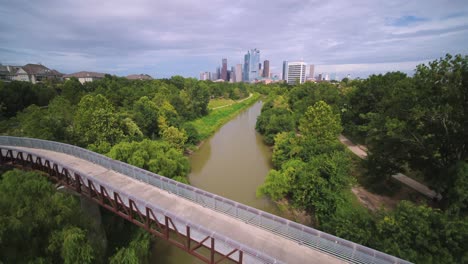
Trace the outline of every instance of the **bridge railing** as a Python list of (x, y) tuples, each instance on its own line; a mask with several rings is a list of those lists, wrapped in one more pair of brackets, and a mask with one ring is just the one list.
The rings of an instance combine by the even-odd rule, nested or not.
[(203, 206), (208, 207), (220, 212), (267, 230), (278, 235), (288, 238), (307, 247), (319, 250), (347, 261), (354, 263), (380, 263), (384, 264), (391, 263), (411, 263), (390, 255), (320, 231), (271, 214), (236, 202), (231, 200), (173, 180), (119, 161), (114, 160), (100, 154), (78, 147), (62, 143), (37, 139), (0, 136), (0, 145), (20, 146), (25, 147), (45, 149), (75, 156), (136, 179), (190, 200)]

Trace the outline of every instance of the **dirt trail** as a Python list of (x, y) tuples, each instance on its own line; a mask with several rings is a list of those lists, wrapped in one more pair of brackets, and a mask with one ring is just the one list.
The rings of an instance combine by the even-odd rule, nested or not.
[(394, 209), (396, 206), (399, 200), (391, 197), (374, 194), (368, 191), (361, 186), (356, 186), (352, 188), (352, 191), (356, 196), (360, 202), (362, 204), (367, 208), (372, 211), (375, 211), (383, 207), (386, 209)]

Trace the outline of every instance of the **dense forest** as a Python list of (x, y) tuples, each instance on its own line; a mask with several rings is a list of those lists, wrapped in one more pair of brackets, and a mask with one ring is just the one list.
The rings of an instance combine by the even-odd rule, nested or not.
[[(209, 100), (215, 98), (236, 100), (249, 97), (249, 85), (198, 81), (177, 76), (165, 80), (135, 81), (108, 75), (101, 80), (82, 84), (76, 79), (60, 82), (49, 82), (34, 84), (26, 82), (0, 82), (0, 134), (38, 138), (63, 142), (80, 146), (185, 183), (190, 166), (184, 152), (194, 146), (213, 132), (213, 128), (208, 132), (197, 123), (208, 117), (214, 128), (227, 118), (256, 100), (256, 96), (231, 108), (225, 108), (214, 117), (210, 117)], [(0, 181), (0, 263), (147, 263), (150, 257), (151, 237), (129, 223), (107, 211), (101, 210), (102, 224), (91, 221), (96, 218), (80, 206), (80, 199), (55, 190), (55, 186), (39, 173), (10, 170), (2, 174)]]
[[(264, 105), (256, 127), (265, 137), (265, 142), (274, 146), (273, 157), (274, 170), (270, 171), (265, 182), (258, 190), (258, 194), (268, 196), (275, 200), (286, 199), (292, 206), (303, 209), (313, 215), (315, 227), (353, 241), (417, 263), (468, 263), (468, 220), (467, 216), (468, 196), (468, 57), (448, 55), (444, 58), (417, 67), (412, 78), (401, 72), (394, 72), (383, 75), (373, 75), (363, 80), (344, 80), (339, 83), (307, 83), (303, 85), (277, 87), (269, 91), (269, 101)], [(351, 186), (361, 183), (374, 192), (396, 187), (389, 178), (392, 174), (403, 171), (419, 176), (422, 181), (442, 195), (442, 200), (415, 203), (408, 201), (401, 201), (394, 210), (382, 209), (372, 213), (354, 202), (354, 195), (350, 192)], [(337, 140), (341, 132), (368, 147), (369, 156), (361, 165), (362, 179), (350, 178), (354, 156)]]

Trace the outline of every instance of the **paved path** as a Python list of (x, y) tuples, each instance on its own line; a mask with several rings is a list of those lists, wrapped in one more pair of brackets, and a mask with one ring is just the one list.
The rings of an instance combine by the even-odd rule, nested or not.
[(362, 159), (365, 159), (367, 156), (367, 149), (360, 145), (357, 145), (350, 141), (349, 139), (342, 135), (340, 135), (339, 138), (340, 142), (348, 147), (348, 149), (358, 156)]
[(249, 97), (243, 99), (238, 101), (236, 101), (233, 103), (217, 107), (213, 108), (210, 109), (214, 110), (230, 106), (234, 104), (240, 103), (252, 97), (253, 95), (254, 94), (250, 93)]
[(153, 186), (108, 169), (88, 161), (66, 154), (40, 149), (17, 147), (12, 147), (15, 149), (21, 149), (39, 156), (45, 157), (59, 161), (70, 169), (79, 173), (86, 174), (109, 185), (115, 190), (121, 190), (132, 195), (134, 197), (145, 201), (149, 204), (154, 204), (163, 209), (181, 218), (186, 219), (194, 224), (202, 226), (207, 229), (230, 238), (249, 247), (281, 261), (285, 263), (346, 263), (346, 262), (319, 251), (301, 245), (293, 241), (244, 222), (240, 220), (210, 209), (178, 196), (167, 192)]
[[(398, 174), (392, 175), (392, 178), (413, 189), (429, 198), (434, 199), (441, 199), (442, 197), (441, 195), (430, 189), (428, 187), (401, 173), (396, 173)], [(362, 159), (365, 159), (367, 156), (367, 148), (364, 146), (355, 144), (343, 135), (340, 135), (339, 138), (340, 142), (348, 147), (349, 150)]]

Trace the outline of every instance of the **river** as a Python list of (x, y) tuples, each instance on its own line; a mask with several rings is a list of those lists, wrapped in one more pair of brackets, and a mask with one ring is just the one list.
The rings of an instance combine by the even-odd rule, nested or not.
[[(276, 213), (276, 207), (269, 199), (256, 197), (256, 188), (263, 183), (268, 172), (272, 168), (271, 161), (271, 151), (263, 142), (261, 137), (255, 130), (256, 119), (260, 114), (263, 103), (259, 101), (227, 123), (214, 135), (205, 141), (199, 149), (190, 157), (191, 171), (189, 178), (191, 185), (253, 207), (272, 213)], [(173, 264), (188, 263), (203, 263), (194, 257), (164, 241), (158, 240), (156, 244), (152, 260), (153, 263)]]

